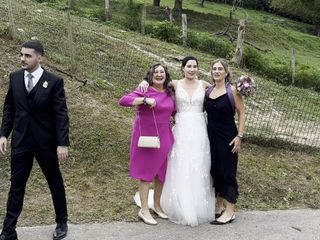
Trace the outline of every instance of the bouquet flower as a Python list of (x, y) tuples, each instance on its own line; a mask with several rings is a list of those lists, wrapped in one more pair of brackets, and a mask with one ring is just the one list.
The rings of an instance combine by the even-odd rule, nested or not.
[(256, 88), (255, 84), (254, 79), (253, 79), (248, 76), (242, 76), (238, 78), (236, 82), (236, 88), (239, 94), (243, 96), (247, 97), (251, 95), (255, 92)]

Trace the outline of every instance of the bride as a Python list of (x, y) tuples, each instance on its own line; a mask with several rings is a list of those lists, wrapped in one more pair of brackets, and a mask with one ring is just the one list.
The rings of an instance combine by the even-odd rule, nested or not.
[[(172, 222), (179, 224), (194, 226), (213, 220), (215, 215), (215, 198), (212, 180), (210, 173), (211, 162), (210, 157), (210, 147), (207, 133), (205, 116), (203, 110), (203, 105), (205, 89), (209, 84), (201, 80), (197, 80), (198, 62), (195, 57), (190, 56), (183, 58), (181, 69), (184, 74), (184, 78), (180, 80), (174, 80), (172, 84), (175, 91), (176, 108), (177, 112), (175, 116), (175, 124), (173, 131), (175, 141), (168, 160), (167, 171), (161, 198), (161, 205), (164, 211)], [(145, 85), (145, 82), (139, 85)]]

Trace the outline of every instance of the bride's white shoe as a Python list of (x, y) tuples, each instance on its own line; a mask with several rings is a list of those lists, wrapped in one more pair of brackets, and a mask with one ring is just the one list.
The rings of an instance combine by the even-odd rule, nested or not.
[(157, 214), (160, 218), (164, 219), (168, 219), (168, 216), (163, 212), (156, 211), (156, 209), (154, 208), (152, 208), (153, 212)]
[(138, 213), (138, 216), (147, 224), (152, 225), (156, 225), (158, 224), (155, 219), (151, 217), (152, 218), (147, 218), (147, 217), (143, 215), (142, 210), (141, 208)]

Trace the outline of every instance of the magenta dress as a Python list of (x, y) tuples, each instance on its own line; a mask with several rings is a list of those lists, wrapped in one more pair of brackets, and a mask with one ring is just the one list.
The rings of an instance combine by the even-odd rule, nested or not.
[(175, 109), (173, 97), (164, 92), (159, 92), (150, 86), (147, 92), (143, 93), (138, 90), (133, 91), (133, 92), (122, 97), (119, 101), (119, 105), (127, 107), (132, 106), (134, 99), (138, 97), (147, 97), (156, 99), (156, 104), (154, 111), (160, 138), (160, 149), (150, 148), (142, 148), (137, 146), (138, 140), (140, 135), (139, 126), (139, 119), (140, 117), (141, 131), (141, 135), (146, 136), (158, 136), (154, 122), (152, 111), (148, 105), (138, 105), (136, 108), (136, 115), (132, 130), (130, 153), (130, 176), (135, 179), (143, 180), (149, 182), (153, 181), (154, 177), (158, 176), (160, 181), (164, 183), (166, 172), (168, 155), (172, 147), (174, 140), (171, 128), (170, 127), (170, 117), (173, 113)]

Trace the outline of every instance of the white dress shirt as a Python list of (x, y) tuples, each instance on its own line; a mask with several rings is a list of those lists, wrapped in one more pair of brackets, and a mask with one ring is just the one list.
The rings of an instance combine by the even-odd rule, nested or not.
[(29, 73), (33, 75), (32, 82), (33, 82), (33, 86), (35, 86), (38, 82), (42, 75), (44, 71), (42, 67), (40, 65), (36, 70), (31, 73), (26, 70), (24, 72), (24, 78), (26, 89), (28, 89), (28, 80), (29, 80), (27, 76), (28, 73), (29, 75)]

